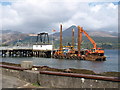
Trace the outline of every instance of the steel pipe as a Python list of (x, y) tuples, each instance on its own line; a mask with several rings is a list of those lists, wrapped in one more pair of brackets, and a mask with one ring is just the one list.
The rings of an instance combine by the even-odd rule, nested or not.
[(94, 75), (82, 74), (68, 73), (59, 72), (45, 71), (40, 71), (40, 74), (44, 74), (53, 75), (63, 76), (72, 77), (77, 77), (81, 78), (94, 79), (101, 80), (114, 81), (120, 82), (120, 78), (116, 77), (112, 77), (102, 76)]
[(17, 70), (21, 70), (21, 71), (25, 70), (29, 70), (31, 68), (28, 69), (20, 67), (11, 66), (5, 65), (0, 65), (0, 67), (11, 69)]

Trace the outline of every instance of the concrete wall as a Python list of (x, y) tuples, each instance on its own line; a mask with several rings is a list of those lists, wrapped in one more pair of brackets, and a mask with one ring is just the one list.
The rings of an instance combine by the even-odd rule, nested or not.
[(43, 74), (39, 74), (39, 77), (38, 77), (40, 85), (45, 86), (51, 87), (62, 88), (118, 88), (118, 82), (105, 81), (101, 80), (96, 80), (81, 78), (69, 77), (61, 76), (47, 75)]
[(37, 71), (23, 70), (25, 71), (20, 72), (20, 77), (21, 79), (31, 83), (38, 83), (38, 78), (39, 72)]
[(2, 71), (2, 75), (6, 75), (15, 77), (20, 78), (20, 72), (23, 72), (21, 71), (15, 70), (3, 68), (0, 68), (0, 71)]
[(37, 71), (26, 70), (22, 71), (8, 69), (2, 68), (2, 69), (0, 68), (2, 70), (3, 76), (4, 74), (14, 76), (26, 81), (33, 83), (38, 83), (42, 86), (56, 88), (118, 88), (118, 82), (107, 81), (99, 80), (88, 79), (82, 78), (69, 77), (63, 76), (49, 75), (43, 74), (39, 74), (39, 72)]

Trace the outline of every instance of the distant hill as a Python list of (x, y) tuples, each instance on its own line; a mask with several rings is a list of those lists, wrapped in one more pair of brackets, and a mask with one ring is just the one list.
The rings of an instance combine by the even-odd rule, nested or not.
[[(117, 48), (118, 46), (118, 33), (116, 32), (100, 31), (86, 30), (85, 30), (92, 38), (96, 42), (98, 46), (105, 48), (110, 48), (108, 49), (113, 48)], [(70, 27), (64, 30), (63, 31), (63, 45), (67, 45), (68, 41), (70, 44), (72, 40), (71, 41), (72, 37), (72, 29), (74, 29), (75, 35), (75, 43), (77, 43), (78, 32), (78, 28), (77, 27), (73, 25), (73, 26)], [(82, 46), (85, 48), (89, 46), (92, 46), (91, 42), (89, 41), (87, 37), (85, 37), (84, 33), (83, 36), (82, 40), (83, 40)], [(60, 33), (58, 32), (57, 32), (53, 34), (54, 38), (54, 42), (56, 46), (57, 45), (56, 47), (60, 46), (59, 45), (59, 37)]]
[(1, 38), (2, 42), (3, 45), (13, 43), (16, 41), (25, 39), (25, 37), (29, 36), (26, 34), (21, 33), (21, 32), (9, 30), (2, 30), (2, 34), (0, 36), (2, 39)]
[(22, 33), (18, 31), (6, 30), (1, 30), (2, 34), (19, 34)]
[[(9, 30), (3, 30), (1, 35), (0, 33), (0, 38), (1, 36), (0, 40), (3, 42), (0, 44), (5, 45), (14, 45), (18, 43), (19, 41), (24, 44), (27, 43), (31, 44), (32, 45), (34, 43), (36, 43), (36, 35), (38, 35), (33, 33), (31, 34), (32, 33), (25, 34), (21, 32)], [(114, 32), (100, 31), (85, 30), (95, 41), (98, 44), (96, 45), (102, 46), (106, 48), (107, 47), (112, 48), (114, 48), (112, 47), (117, 48), (118, 44), (118, 33)], [(71, 43), (72, 29), (76, 30), (75, 31), (75, 43), (77, 43), (78, 28), (77, 27), (73, 25), (73, 26), (70, 27), (64, 30), (63, 31), (63, 45), (67, 45), (68, 42)], [(59, 35), (60, 33), (58, 32), (53, 34), (54, 38), (54, 42), (56, 48), (57, 47), (59, 46)], [(83, 46), (91, 44), (89, 40), (83, 35)], [(50, 43), (52, 43), (52, 35), (50, 35)]]
[[(118, 35), (118, 33), (116, 32), (114, 32), (110, 33), (112, 32), (102, 31), (98, 31), (88, 30), (90, 31), (86, 30), (85, 30), (90, 36), (95, 37), (117, 37)], [(64, 30), (63, 31), (63, 39), (65, 37), (72, 36), (72, 29), (76, 30), (75, 31), (75, 37), (77, 37), (78, 33), (78, 28), (74, 25)], [(60, 33), (58, 32), (53, 34), (53, 35), (57, 37), (58, 37)]]

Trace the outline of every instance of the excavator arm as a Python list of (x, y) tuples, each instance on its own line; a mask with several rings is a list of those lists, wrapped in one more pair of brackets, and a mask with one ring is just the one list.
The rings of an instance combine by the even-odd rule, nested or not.
[(88, 32), (86, 32), (82, 29), (81, 28), (81, 33), (82, 31), (85, 35), (90, 41), (93, 45), (93, 48), (96, 49), (97, 49), (97, 47), (95, 41), (86, 33)]

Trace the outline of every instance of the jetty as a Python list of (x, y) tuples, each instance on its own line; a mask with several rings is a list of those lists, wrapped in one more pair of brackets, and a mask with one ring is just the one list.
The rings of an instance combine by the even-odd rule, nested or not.
[[(4, 57), (8, 56), (11, 57), (43, 57), (50, 58), (51, 56), (51, 50), (44, 50), (34, 49), (31, 47), (1, 47), (0, 50), (1, 53), (2, 51), (1, 56)], [(39, 45), (38, 44), (38, 46), (39, 46)]]

